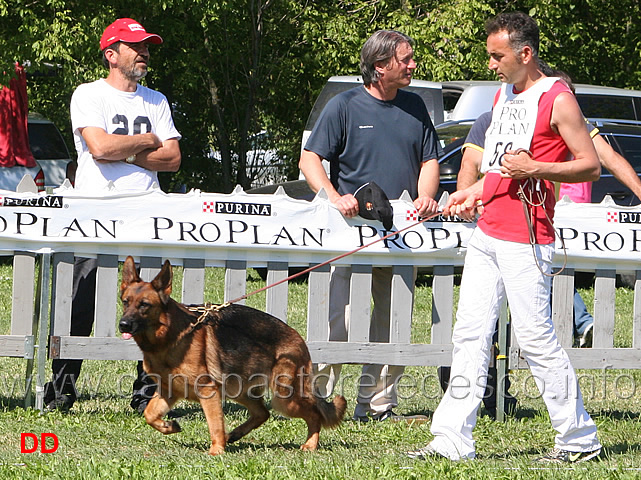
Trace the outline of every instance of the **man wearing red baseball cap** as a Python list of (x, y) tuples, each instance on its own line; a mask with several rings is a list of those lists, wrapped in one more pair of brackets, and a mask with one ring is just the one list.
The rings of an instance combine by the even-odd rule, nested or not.
[[(71, 118), (75, 144), (78, 155), (75, 188), (93, 195), (146, 191), (158, 185), (157, 171), (177, 171), (182, 160), (178, 142), (181, 136), (174, 125), (168, 101), (163, 94), (139, 84), (140, 80), (146, 76), (149, 57), (148, 44), (159, 44), (163, 41), (160, 36), (147, 32), (142, 25), (129, 17), (117, 20), (106, 28), (100, 40), (104, 66), (110, 70), (106, 78), (83, 84), (76, 89), (71, 100)], [(87, 336), (91, 334), (95, 313), (95, 293), (97, 260), (77, 257), (74, 265), (73, 294), (71, 321), (71, 336)], [(45, 385), (45, 403), (48, 409), (69, 410), (77, 398), (76, 381), (81, 369), (82, 360), (62, 360), (52, 361), (53, 380)], [(155, 382), (145, 375), (139, 362), (131, 406), (142, 413), (155, 389)]]
[(130, 18), (121, 18), (114, 22), (105, 29), (100, 41), (100, 49), (103, 50), (109, 46), (117, 42), (138, 43), (144, 41), (155, 44), (161, 44), (163, 41), (159, 35), (148, 33), (142, 25)]

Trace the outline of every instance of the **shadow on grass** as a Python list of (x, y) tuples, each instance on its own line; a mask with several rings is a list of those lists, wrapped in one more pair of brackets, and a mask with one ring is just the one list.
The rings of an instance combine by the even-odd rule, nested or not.
[[(641, 449), (641, 443), (634, 443), (624, 442), (613, 445), (608, 445), (603, 447), (600, 455), (597, 459), (593, 459), (580, 465), (585, 466), (592, 464), (601, 460), (614, 460), (618, 456), (628, 454), (638, 454)], [(512, 460), (519, 456), (531, 456), (532, 467), (536, 467), (538, 462), (534, 461), (548, 452), (535, 448), (525, 449), (517, 452), (513, 450), (505, 453), (482, 454), (477, 454), (477, 460)], [(544, 464), (549, 468), (577, 468), (579, 465), (570, 465), (552, 464)]]
[(532, 419), (541, 414), (539, 409), (527, 408), (519, 407), (517, 404), (517, 408), (515, 413), (513, 416), (516, 420), (526, 418)]
[[(10, 397), (6, 397), (0, 396), (0, 407), (9, 411), (17, 409), (25, 409), (25, 403), (24, 398)], [(31, 403), (35, 405), (35, 399), (33, 399)]]
[(300, 449), (300, 445), (293, 442), (279, 443), (270, 443), (270, 444), (251, 442), (241, 440), (227, 445), (226, 450), (231, 453), (245, 453), (249, 450), (261, 449), (276, 450), (281, 450), (296, 451)]
[(641, 444), (639, 443), (622, 442), (617, 444), (611, 445), (607, 445), (607, 447), (604, 447), (601, 454), (603, 458), (609, 458), (615, 455), (629, 454), (627, 453), (638, 454), (641, 449)]
[[(232, 453), (246, 453), (249, 451), (258, 449), (275, 450), (300, 451), (301, 446), (304, 442), (305, 438), (301, 438), (301, 443), (290, 442), (280, 443), (265, 443), (244, 441), (242, 440), (227, 445), (226, 451)], [(333, 442), (323, 441), (322, 436), (321, 437), (318, 449), (320, 451), (334, 451)], [(351, 444), (348, 442), (340, 442), (340, 449), (360, 448), (360, 445), (355, 444)]]
[(612, 420), (624, 421), (629, 420), (639, 420), (641, 417), (641, 413), (637, 412), (626, 411), (616, 410), (603, 410), (596, 412), (591, 412), (590, 414), (592, 418), (606, 418)]
[[(233, 454), (245, 454), (257, 450), (292, 451), (299, 451), (303, 442), (299, 443), (292, 442), (278, 443), (269, 443), (253, 442), (241, 440), (226, 445), (225, 452)], [(188, 450), (194, 450), (203, 452), (205, 454), (209, 452), (210, 444), (202, 441), (182, 441), (176, 439), (176, 444)], [(318, 450), (329, 451), (333, 450), (331, 442), (321, 442)], [(341, 448), (357, 448), (359, 445), (351, 445), (341, 442)]]

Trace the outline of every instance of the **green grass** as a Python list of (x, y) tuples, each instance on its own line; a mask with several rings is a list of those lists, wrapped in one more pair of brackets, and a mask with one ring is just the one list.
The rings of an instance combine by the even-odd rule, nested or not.
[[(313, 453), (300, 452), (298, 448), (305, 439), (305, 425), (301, 419), (288, 420), (275, 415), (264, 425), (228, 448), (224, 455), (215, 458), (208, 456), (209, 440), (206, 423), (199, 405), (184, 402), (177, 405), (183, 432), (165, 437), (147, 425), (128, 405), (135, 364), (130, 361), (85, 361), (80, 381), (81, 397), (69, 414), (55, 412), (41, 415), (36, 411), (22, 408), (24, 360), (0, 357), (0, 478), (93, 479), (100, 478), (297, 479), (484, 479), (491, 478), (558, 479), (637, 478), (641, 468), (641, 400), (632, 387), (641, 384), (641, 371), (581, 371), (586, 405), (598, 425), (600, 438), (605, 447), (605, 460), (568, 468), (535, 467), (531, 460), (552, 447), (554, 434), (544, 407), (526, 371), (516, 372), (512, 388), (520, 400), (517, 416), (504, 423), (493, 422), (486, 416), (480, 416), (475, 432), (478, 460), (454, 463), (447, 460), (417, 461), (407, 458), (403, 453), (430, 441), (429, 424), (375, 423), (362, 424), (347, 420), (335, 430), (322, 430), (320, 451)], [(440, 397), (434, 368), (408, 367), (407, 374), (429, 379), (424, 389), (401, 401), (397, 413), (424, 413), (431, 417)], [(413, 341), (425, 341), (429, 336), (431, 303), (429, 277), (421, 279), (416, 294)], [(632, 292), (626, 289), (617, 289), (615, 342), (617, 346), (631, 346)], [(20, 454), (20, 436), (24, 432), (57, 434), (60, 448), (53, 454)], [(296, 283), (290, 286), (289, 322), (304, 335), (307, 306), (306, 284)], [(222, 301), (222, 273), (208, 269), (206, 299), (215, 302)], [(244, 409), (228, 402), (225, 407), (227, 427), (232, 428), (246, 418)], [(9, 295), (0, 298), (0, 332), (8, 333)], [(10, 267), (0, 265), (0, 291), (11, 292)], [(349, 381), (345, 392), (351, 417), (357, 389)], [(360, 366), (350, 365), (344, 368), (344, 377), (358, 378)], [(248, 298), (247, 304), (260, 308), (264, 303), (265, 293)], [(247, 291), (263, 286), (258, 276), (251, 271)], [(590, 307), (592, 290), (580, 290)], [(174, 291), (180, 292), (179, 268)]]

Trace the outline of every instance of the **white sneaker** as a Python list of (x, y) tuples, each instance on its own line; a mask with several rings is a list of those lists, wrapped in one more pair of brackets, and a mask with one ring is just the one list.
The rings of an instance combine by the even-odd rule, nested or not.
[(564, 450), (558, 447), (554, 447), (552, 450), (542, 457), (538, 458), (535, 462), (548, 463), (554, 463), (567, 464), (583, 462), (598, 458), (601, 452), (601, 447), (593, 451), (585, 452), (575, 452)]
[(587, 326), (585, 330), (579, 339), (579, 348), (591, 348), (593, 341), (593, 322)]
[(407, 456), (411, 458), (416, 459), (424, 460), (430, 458), (448, 458), (441, 454), (429, 444), (425, 446), (416, 450), (407, 452)]

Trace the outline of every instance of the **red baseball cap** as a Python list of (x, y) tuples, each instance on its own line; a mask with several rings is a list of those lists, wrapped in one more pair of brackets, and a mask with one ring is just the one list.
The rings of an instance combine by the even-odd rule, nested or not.
[(145, 41), (155, 44), (161, 44), (163, 41), (159, 35), (148, 33), (141, 24), (130, 18), (121, 18), (114, 22), (105, 29), (100, 41), (100, 49), (102, 50), (115, 43), (120, 41), (134, 43)]

